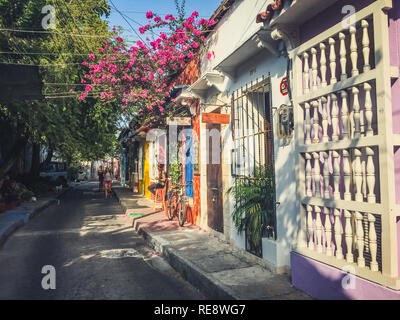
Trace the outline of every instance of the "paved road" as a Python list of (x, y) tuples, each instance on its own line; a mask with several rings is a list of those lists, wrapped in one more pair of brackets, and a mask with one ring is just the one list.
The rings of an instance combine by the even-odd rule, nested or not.
[[(0, 299), (154, 299), (158, 300), (193, 299), (202, 299), (202, 295), (176, 274), (168, 264), (145, 245), (144, 241), (122, 219), (122, 209), (115, 199), (104, 199), (103, 193), (95, 192), (95, 184), (88, 183), (77, 187), (63, 196), (59, 205), (54, 205), (41, 213), (11, 236), (0, 250)], [(44, 265), (54, 266), (56, 273), (56, 290), (43, 290), (41, 279), (47, 275), (41, 273)]]

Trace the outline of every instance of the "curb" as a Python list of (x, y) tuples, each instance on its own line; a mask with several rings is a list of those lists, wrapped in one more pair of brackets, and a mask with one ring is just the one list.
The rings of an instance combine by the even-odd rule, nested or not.
[(124, 211), (124, 215), (126, 220), (128, 220), (132, 221), (132, 225), (134, 225), (137, 219), (138, 220), (146, 217), (160, 212), (161, 211), (162, 211), (161, 209), (158, 211), (147, 213), (143, 215), (134, 217), (133, 218), (129, 217), (129, 213), (128, 215), (127, 212), (129, 209), (119, 197), (117, 192), (113, 189), (111, 190), (118, 202), (120, 204)]
[(11, 224), (5, 227), (5, 229), (0, 235), (0, 247), (4, 246), (3, 245), (11, 234), (19, 228), (25, 224), (24, 220), (21, 218), (15, 221)]
[[(2, 247), (4, 243), (5, 243), (9, 236), (19, 228), (26, 224), (24, 217), (21, 216), (20, 218), (16, 218), (14, 222), (11, 224), (6, 226), (0, 234), (0, 247)], [(31, 212), (23, 215), (27, 215), (27, 219), (25, 220), (29, 221), (51, 205), (55, 203), (58, 198), (59, 198), (67, 192), (73, 188), (69, 187), (58, 194), (56, 195), (55, 199), (51, 199), (45, 202), (40, 206), (37, 207)]]
[[(153, 248), (165, 258), (172, 268), (173, 268), (186, 280), (202, 292), (208, 298), (218, 300), (237, 300), (233, 292), (223, 286), (220, 282), (211, 275), (205, 273), (192, 263), (183, 257), (174, 250), (169, 247), (167, 242), (162, 241), (155, 236), (148, 232), (144, 228), (134, 227), (135, 231), (140, 235), (141, 235), (148, 245)], [(113, 189), (114, 194), (125, 211), (128, 210), (118, 196), (117, 192)], [(135, 221), (144, 217), (138, 217), (132, 221), (134, 226)]]
[(140, 227), (137, 231), (143, 237), (146, 242), (164, 257), (167, 261), (183, 278), (205, 294), (207, 298), (218, 300), (239, 300), (235, 296), (233, 292), (226, 288), (215, 278), (211, 275), (205, 273), (192, 263), (184, 258), (174, 250), (170, 248), (167, 243), (164, 243), (155, 236)]
[(47, 201), (40, 206), (36, 208), (35, 209), (29, 216), (29, 220), (33, 219), (36, 216), (44, 210), (53, 204), (56, 203), (57, 199), (58, 199), (62, 196), (67, 192), (71, 190), (74, 187), (68, 187), (68, 188), (62, 191), (55, 196), (55, 199), (51, 199)]

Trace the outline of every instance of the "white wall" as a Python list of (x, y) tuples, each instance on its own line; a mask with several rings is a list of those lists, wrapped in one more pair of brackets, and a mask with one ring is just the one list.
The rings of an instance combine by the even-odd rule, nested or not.
[[(295, 195), (296, 187), (294, 160), (294, 144), (293, 139), (288, 146), (281, 146), (279, 139), (275, 137), (274, 147), (276, 182), (276, 201), (281, 203), (277, 208), (277, 241), (267, 239), (263, 239), (263, 257), (278, 268), (289, 266), (289, 254), (292, 246), (295, 242), (295, 237), (297, 228)], [(243, 0), (237, 2), (222, 19), (216, 27), (208, 43), (208, 52), (214, 51), (216, 57), (209, 60), (204, 56), (202, 60), (201, 70), (204, 75), (205, 71), (210, 71), (256, 32), (261, 25), (255, 23), (256, 15), (265, 9), (270, 0)], [(280, 92), (280, 81), (286, 76), (287, 62), (286, 57), (277, 57), (264, 50), (248, 61), (243, 63), (237, 70), (237, 75), (235, 80), (226, 79), (226, 92), (227, 100), (230, 101), (230, 97), (235, 90), (263, 76), (271, 78), (272, 107), (277, 108), (283, 104), (290, 104), (288, 96), (283, 96)], [(245, 239), (243, 234), (240, 236), (232, 223), (231, 228), (231, 239), (240, 248), (245, 248)], [(224, 145), (224, 157), (230, 158), (230, 151), (232, 147), (232, 141), (228, 139)], [(232, 184), (234, 180), (230, 177), (226, 177), (227, 185)], [(202, 207), (207, 204), (203, 194), (202, 195)], [(233, 199), (228, 199), (229, 204), (233, 204)], [(203, 148), (204, 140), (202, 135), (201, 143)], [(229, 137), (231, 129), (230, 125), (228, 129)], [(205, 176), (201, 184), (206, 182)]]
[(208, 61), (205, 54), (201, 62), (201, 69), (202, 73), (207, 70), (211, 70), (219, 63), (223, 60), (241, 44), (251, 36), (259, 28), (261, 24), (256, 24), (255, 22), (257, 14), (265, 10), (268, 4), (274, 2), (271, 0), (237, 0), (216, 26), (211, 36), (207, 38), (208, 52), (214, 51), (215, 56)]

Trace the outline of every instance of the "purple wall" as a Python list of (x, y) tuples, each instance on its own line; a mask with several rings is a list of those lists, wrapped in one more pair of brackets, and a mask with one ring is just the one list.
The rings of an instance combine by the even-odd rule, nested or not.
[[(400, 5), (399, 1), (393, 1), (393, 9), (389, 13), (390, 53), (391, 65), (398, 67), (400, 73)], [(392, 84), (392, 101), (393, 123), (393, 132), (400, 135), (400, 79), (396, 79)], [(395, 151), (395, 166), (396, 188), (396, 199), (397, 203), (400, 203), (400, 150)]]
[(353, 286), (345, 290), (342, 285), (342, 281), (346, 273), (338, 269), (303, 256), (293, 252), (292, 251), (291, 258), (292, 270), (293, 285), (297, 288), (318, 299), (341, 300), (346, 300), (350, 299), (359, 300), (400, 300), (400, 292), (392, 290), (388, 288), (355, 276)]
[(317, 16), (305, 23), (300, 27), (300, 35), (301, 43), (305, 42), (322, 32), (340, 22), (347, 14), (342, 14), (342, 9), (344, 6), (351, 5), (355, 7), (357, 11), (362, 9), (375, 1), (376, 0), (340, 0)]

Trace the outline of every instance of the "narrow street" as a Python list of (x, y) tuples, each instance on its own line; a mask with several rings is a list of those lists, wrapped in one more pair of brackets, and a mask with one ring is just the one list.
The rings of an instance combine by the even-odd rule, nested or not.
[[(48, 208), (11, 236), (0, 250), (0, 299), (147, 299), (164, 300), (201, 299), (202, 295), (181, 278), (161, 257), (145, 245), (143, 239), (122, 219), (122, 209), (116, 199), (104, 199), (104, 193), (97, 192), (95, 183), (85, 183), (64, 194), (59, 203)], [(42, 274), (42, 267), (46, 265), (54, 266), (56, 273), (56, 289), (44, 290), (41, 285), (42, 279), (46, 274)]]

